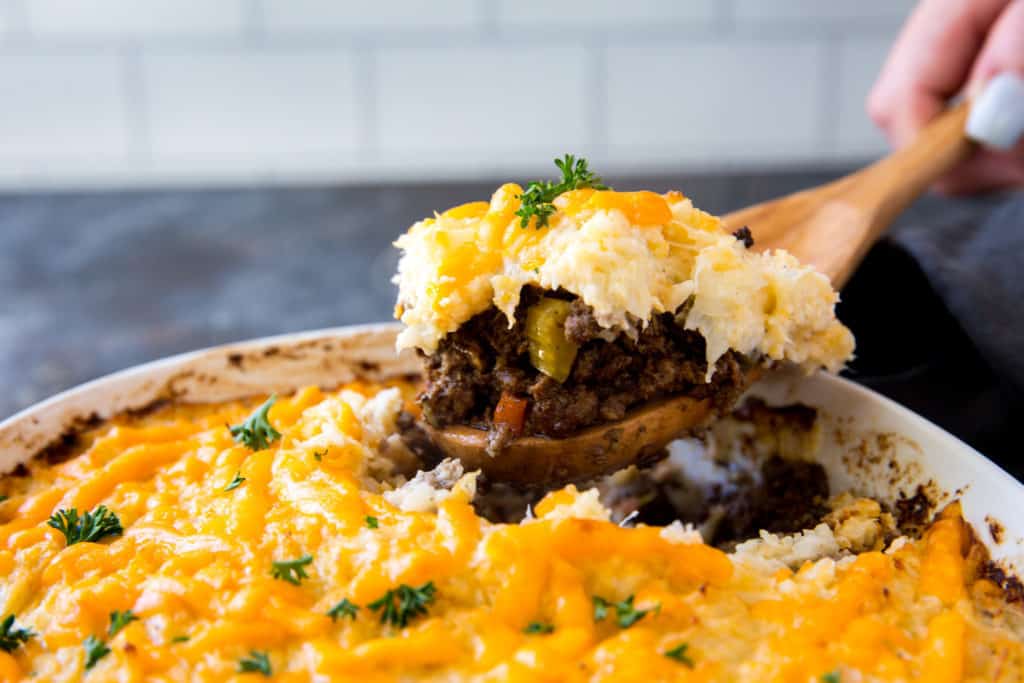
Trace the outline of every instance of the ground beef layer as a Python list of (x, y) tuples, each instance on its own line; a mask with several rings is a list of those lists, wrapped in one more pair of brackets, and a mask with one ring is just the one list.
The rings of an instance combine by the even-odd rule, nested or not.
[(713, 399), (717, 405), (730, 405), (742, 389), (746, 359), (730, 350), (718, 361), (711, 382), (706, 382), (705, 342), (699, 333), (681, 328), (671, 312), (654, 317), (635, 340), (623, 333), (612, 334), (598, 325), (589, 306), (565, 293), (542, 293), (572, 301), (564, 327), (567, 338), (580, 346), (569, 377), (562, 384), (535, 369), (530, 361), (525, 330), (526, 311), (543, 296), (539, 290), (527, 289), (523, 294), (511, 329), (504, 314), (493, 307), (467, 321), (455, 332), (444, 337), (435, 353), (425, 357), (425, 388), (420, 398), (424, 418), (437, 429), (461, 423), (487, 428), (499, 442), (511, 435), (494, 433), (490, 418), (503, 391), (530, 400), (523, 434), (562, 438), (586, 427), (621, 419), (629, 409), (645, 401), (676, 395)]

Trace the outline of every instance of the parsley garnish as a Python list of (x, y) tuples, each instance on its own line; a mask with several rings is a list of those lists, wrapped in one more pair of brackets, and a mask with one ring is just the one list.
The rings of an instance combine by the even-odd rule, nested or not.
[(236, 472), (234, 477), (224, 490), (226, 492), (232, 491), (246, 481), (246, 478), (240, 476), (240, 472)]
[(83, 643), (85, 651), (85, 669), (88, 670), (94, 666), (104, 657), (111, 652), (110, 648), (101, 640), (90, 634)]
[(177, 643), (186, 642), (190, 640), (190, 636), (186, 635), (179, 635), (172, 638), (171, 641), (173, 643)]
[(322, 461), (322, 458), (328, 453), (328, 449), (325, 448), (322, 452), (320, 451), (314, 451), (313, 456), (317, 462)]
[(603, 620), (607, 615), (607, 611), (610, 604), (604, 599), (598, 596), (593, 596), (592, 600), (594, 608), (594, 620), (595, 622)]
[(286, 581), (295, 585), (299, 585), (302, 579), (309, 578), (303, 567), (312, 563), (313, 559), (311, 555), (307, 554), (295, 560), (274, 561), (272, 564), (271, 574), (274, 578)]
[(282, 435), (269, 423), (267, 415), (269, 410), (277, 400), (276, 395), (272, 395), (262, 405), (241, 424), (229, 427), (230, 432), (236, 442), (244, 444), (252, 450), (257, 451), (268, 448), (270, 444)]
[(345, 598), (329, 609), (326, 614), (334, 621), (340, 618), (348, 617), (354, 620), (360, 607)]
[(683, 643), (663, 653), (665, 657), (672, 659), (683, 664), (691, 669), (695, 667), (695, 661), (686, 654), (689, 647), (687, 643)]
[(650, 610), (638, 610), (633, 607), (634, 596), (630, 595), (626, 600), (616, 604), (617, 617), (618, 625), (622, 628), (628, 628), (643, 618)]
[(550, 634), (555, 630), (553, 625), (548, 623), (540, 622), (531, 622), (531, 623), (523, 629), (523, 633), (528, 634)]
[(1, 503), (9, 499), (9, 496), (1, 494), (0, 495), (0, 503)]
[(582, 158), (578, 159), (567, 153), (563, 159), (555, 159), (554, 163), (562, 173), (561, 183), (554, 183), (550, 181), (536, 181), (530, 183), (520, 197), (521, 205), (516, 214), (520, 219), (520, 225), (523, 229), (529, 225), (531, 218), (535, 218), (535, 228), (540, 228), (546, 226), (551, 215), (555, 213), (556, 209), (552, 202), (560, 195), (568, 191), (585, 188), (600, 190), (609, 189), (588, 168), (588, 161)]
[(629, 597), (622, 601), (615, 603), (610, 603), (606, 600), (598, 596), (593, 596), (594, 616), (594, 621), (601, 621), (607, 616), (609, 608), (615, 608), (618, 626), (623, 629), (628, 628), (642, 619), (650, 610), (638, 610), (633, 606), (634, 596), (630, 595)]
[(95, 511), (87, 512), (79, 518), (76, 508), (58, 510), (46, 523), (64, 534), (68, 546), (81, 542), (97, 542), (106, 536), (123, 534), (123, 530), (119, 520), (116, 515), (102, 504)]
[(368, 528), (375, 529), (379, 528), (379, 522), (377, 518), (373, 516), (365, 516), (365, 521)]
[(396, 626), (405, 627), (410, 619), (427, 613), (426, 606), (434, 601), (436, 589), (432, 582), (428, 582), (418, 588), (402, 584), (396, 588), (387, 591), (383, 597), (367, 605), (372, 611), (381, 611), (380, 623), (389, 623)]
[(35, 635), (30, 629), (14, 627), (15, 618), (14, 614), (8, 614), (0, 624), (0, 650), (10, 653), (26, 642)]
[(239, 672), (256, 672), (268, 677), (272, 676), (272, 671), (268, 653), (251, 650), (249, 658), (243, 658), (239, 660), (237, 670)]
[(841, 683), (840, 671), (837, 670), (823, 674), (820, 678), (821, 683)]
[(110, 613), (110, 625), (108, 631), (108, 635), (111, 639), (121, 630), (130, 623), (139, 619), (130, 609), (123, 612), (115, 611)]

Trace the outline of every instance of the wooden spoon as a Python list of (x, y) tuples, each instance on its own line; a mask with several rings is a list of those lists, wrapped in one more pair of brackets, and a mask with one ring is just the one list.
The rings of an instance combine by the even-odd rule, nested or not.
[[(838, 288), (846, 281), (871, 246), (903, 209), (922, 194), (935, 180), (969, 155), (974, 144), (963, 133), (969, 109), (966, 101), (938, 116), (910, 145), (860, 171), (828, 184), (735, 212), (723, 217), (729, 231), (745, 226), (751, 229), (757, 249), (782, 248), (824, 272)], [(482, 470), (489, 478), (522, 486), (552, 484), (592, 478), (656, 458), (669, 442), (706, 424), (714, 416), (710, 402), (681, 396), (643, 405), (619, 421), (589, 428), (563, 440), (529, 436), (511, 441), (497, 458), (487, 454), (487, 432), (462, 425), (439, 430), (420, 425), (443, 452), (462, 461), (467, 468)]]
[(698, 400), (681, 396), (649, 403), (633, 411), (621, 420), (588, 428), (566, 438), (524, 437), (511, 441), (497, 457), (486, 452), (487, 432), (467, 426), (455, 426), (437, 430), (424, 423), (420, 425), (436, 446), (448, 456), (460, 460), (468, 470), (481, 470), (489, 479), (525, 487), (580, 481), (616, 471), (632, 464), (652, 464), (661, 458), (665, 445), (709, 420), (713, 411), (710, 399)]
[(911, 144), (859, 171), (822, 186), (802, 191), (727, 214), (722, 218), (726, 228), (731, 231), (747, 226), (752, 232), (755, 250), (786, 249), (803, 263), (813, 265), (830, 278), (834, 287), (842, 288), (870, 248), (882, 235), (896, 217), (942, 175), (969, 156), (976, 144), (964, 135), (970, 106), (966, 100), (942, 113), (924, 129)]

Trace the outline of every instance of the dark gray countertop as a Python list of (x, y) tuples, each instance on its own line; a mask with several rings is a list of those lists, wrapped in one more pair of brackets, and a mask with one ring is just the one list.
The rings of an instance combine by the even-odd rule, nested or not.
[[(0, 378), (7, 390), (0, 392), (0, 419), (69, 386), (136, 364), (196, 348), (254, 337), (329, 326), (390, 319), (394, 293), (390, 280), (398, 258), (390, 243), (415, 220), (458, 203), (489, 197), (497, 182), (466, 184), (191, 191), (166, 191), (0, 195)], [(801, 172), (609, 179), (616, 186), (684, 190), (699, 206), (718, 213), (824, 182), (842, 172)], [(901, 220), (926, 220), (956, 211), (982, 211), (985, 204), (927, 198)]]

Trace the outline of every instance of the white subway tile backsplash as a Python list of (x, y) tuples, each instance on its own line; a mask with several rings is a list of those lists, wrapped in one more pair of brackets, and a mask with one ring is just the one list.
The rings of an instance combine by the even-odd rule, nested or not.
[(837, 124), (836, 153), (843, 157), (866, 157), (879, 155), (887, 149), (885, 138), (873, 124), (865, 110), (866, 99), (892, 44), (891, 39), (848, 39), (841, 44), (838, 72), (839, 85)]
[(482, 156), (487, 153), (522, 154), (576, 149), (588, 142), (587, 111), (591, 105), (585, 85), (586, 54), (583, 48), (534, 46), (464, 47), (420, 49), (394, 49), (377, 54), (377, 131), (381, 154), (414, 156), (421, 152), (448, 155)]
[(588, 29), (597, 28), (621, 30), (631, 28), (663, 28), (682, 25), (706, 25), (713, 19), (715, 0), (636, 0), (626, 3), (616, 0), (562, 0), (558, 2), (547, 0), (498, 0), (497, 21), (501, 27), (516, 28)]
[(814, 0), (558, 0), (394, 0), (369, 4), (349, 0), (113, 0), (0, 0), (0, 187), (56, 184), (97, 185), (199, 181), (226, 182), (456, 178), (482, 174), (527, 178), (550, 171), (550, 159), (568, 151), (587, 155), (607, 173), (650, 172), (666, 168), (829, 162), (869, 158), (885, 151), (884, 143), (864, 112), (864, 99), (900, 24), (914, 4), (911, 0), (861, 0), (855, 4)]
[(152, 154), (156, 163), (168, 163), (223, 164), (250, 159), (253, 167), (269, 173), (282, 169), (301, 168), (304, 163), (322, 164), (324, 159), (351, 158), (357, 143), (354, 59), (349, 52), (338, 50), (294, 52), (226, 53), (146, 56), (143, 61), (143, 76), (146, 84)]
[(608, 49), (608, 144), (614, 158), (626, 161), (639, 158), (660, 162), (707, 162), (742, 159), (792, 161), (814, 156), (820, 139), (823, 78), (819, 63), (823, 48), (815, 43), (748, 41), (725, 44), (720, 42), (656, 47), (614, 47)]
[(389, 0), (382, 2), (323, 0), (262, 0), (264, 27), (268, 32), (283, 31), (331, 31), (406, 30), (467, 29), (477, 25), (480, 21), (478, 0)]
[(75, 37), (118, 36), (150, 37), (172, 35), (211, 35), (238, 34), (242, 31), (245, 0), (104, 0), (100, 3), (84, 2), (77, 0), (26, 0), (29, 30), (38, 35), (55, 35)]
[(101, 163), (105, 160), (122, 159), (127, 155), (129, 142), (122, 63), (115, 55), (80, 55), (42, 56), (5, 54), (0, 59), (0, 165), (16, 171), (85, 159)]
[(916, 0), (857, 0), (853, 2), (845, 0), (734, 0), (734, 19), (741, 24), (765, 22), (775, 24), (793, 23), (805, 25), (812, 22), (824, 22), (838, 24), (864, 20), (873, 21), (886, 20), (897, 24), (908, 15), (915, 4)]

